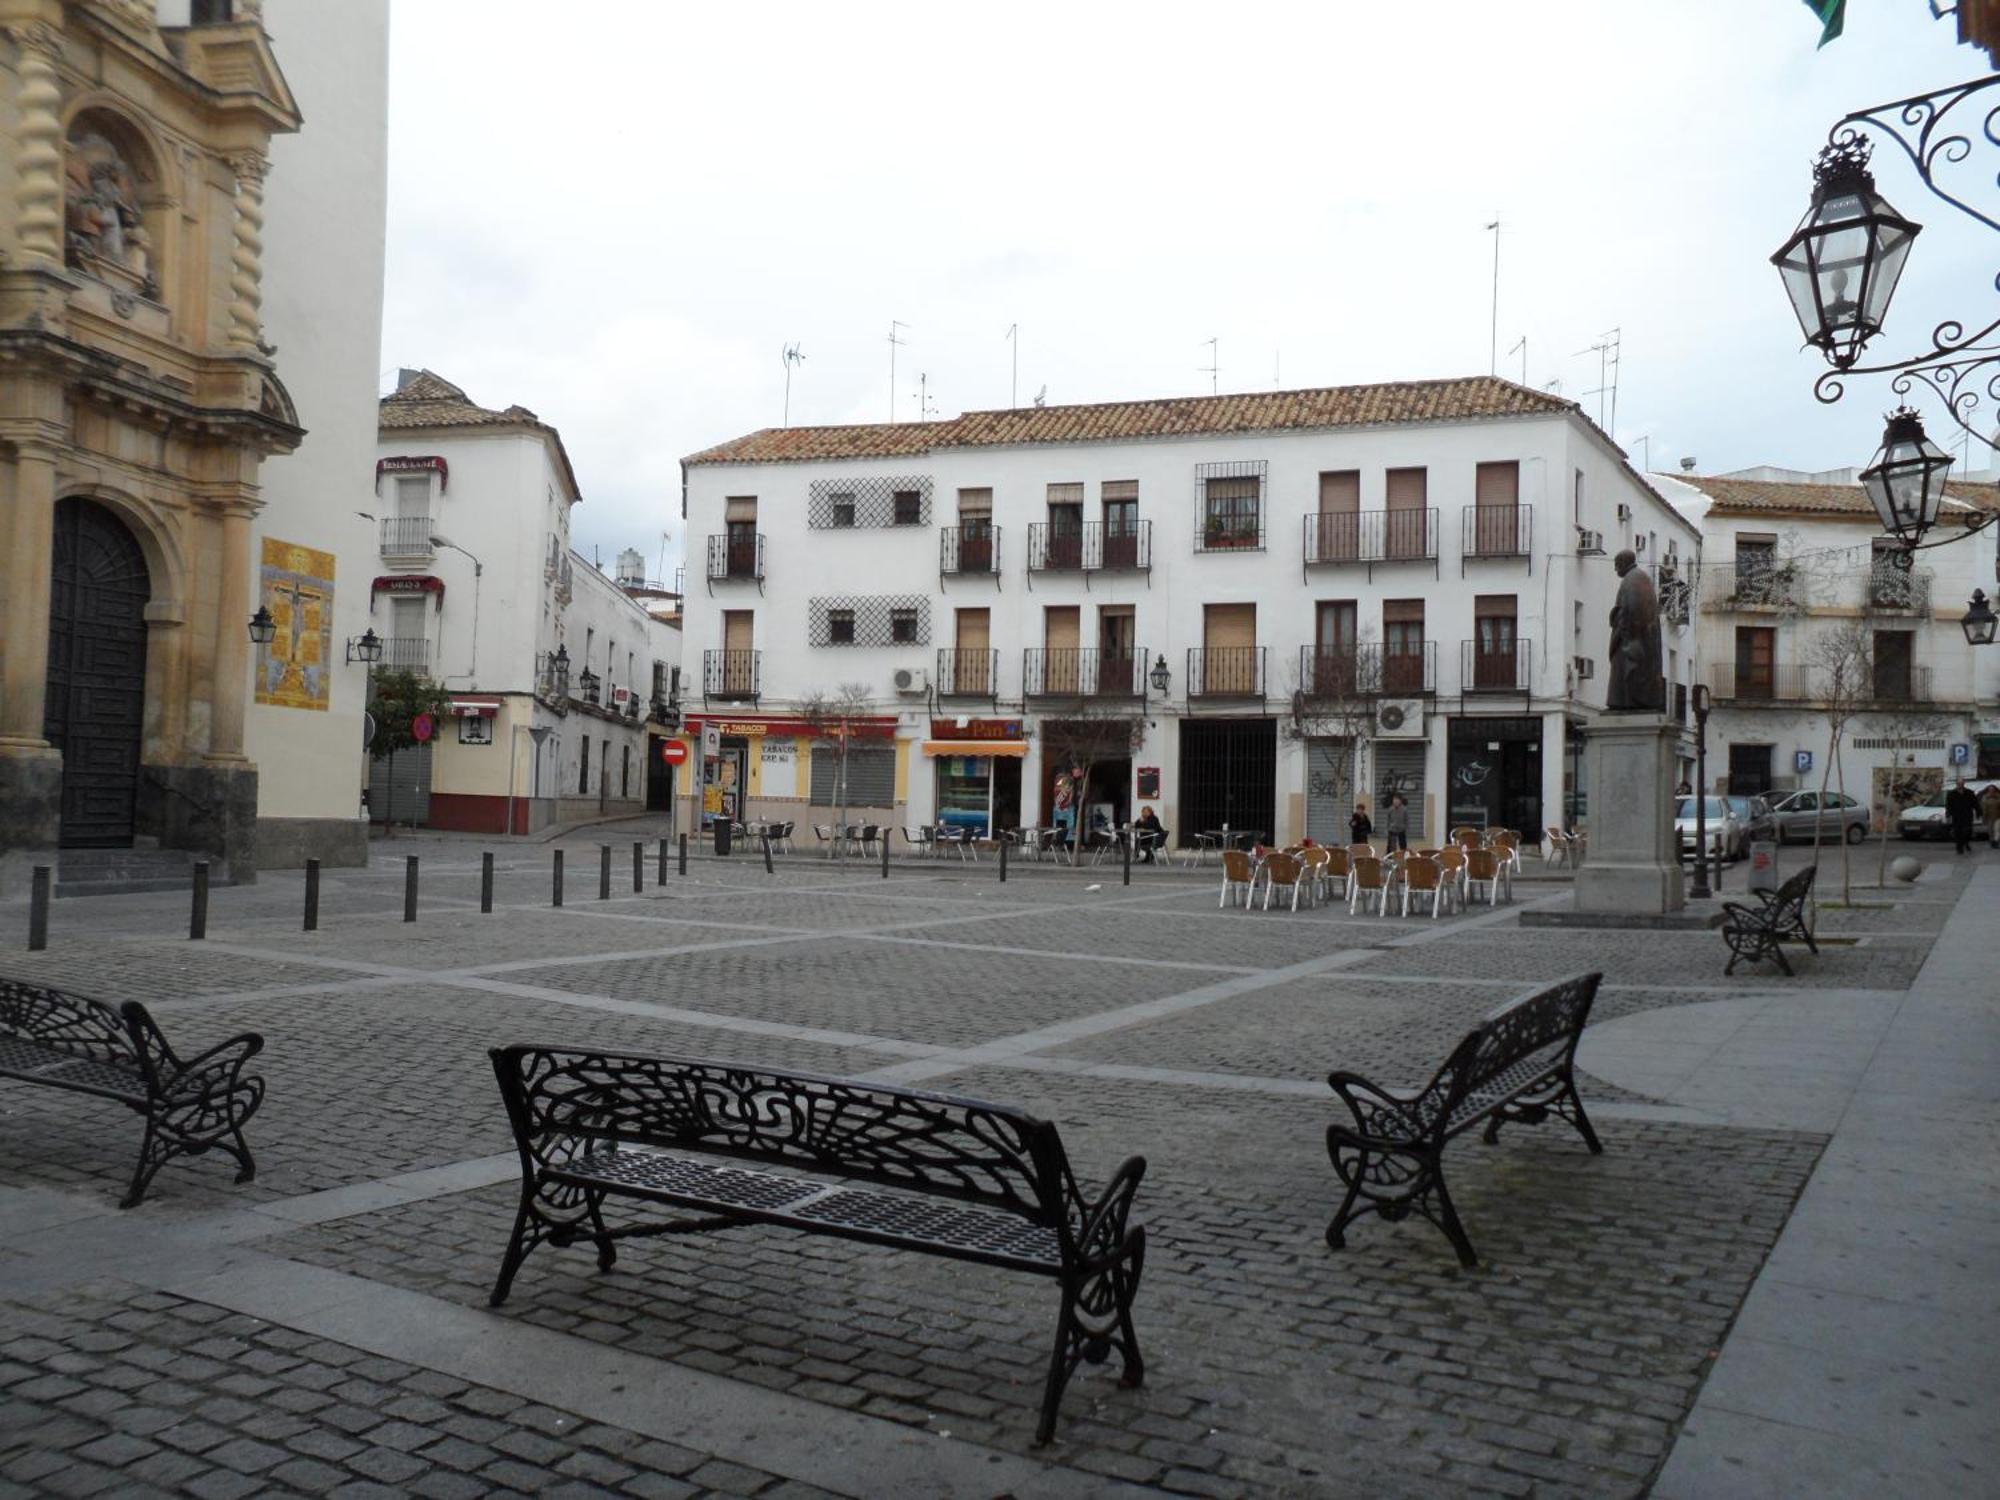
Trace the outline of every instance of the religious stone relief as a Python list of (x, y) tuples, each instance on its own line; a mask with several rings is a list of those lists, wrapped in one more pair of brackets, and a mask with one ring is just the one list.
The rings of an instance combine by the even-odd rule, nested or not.
[(260, 704), (324, 711), (329, 707), (335, 563), (333, 554), (265, 537), (261, 549), (262, 606), (270, 611), (275, 628), (272, 641), (258, 648), (255, 701)]
[(65, 192), (66, 264), (156, 300), (158, 294), (148, 233), (144, 224), (136, 176), (119, 148), (106, 136), (80, 123), (68, 142)]

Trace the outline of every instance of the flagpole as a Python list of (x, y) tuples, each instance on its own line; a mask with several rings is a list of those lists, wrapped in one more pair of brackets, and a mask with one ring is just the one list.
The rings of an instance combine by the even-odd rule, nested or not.
[(1501, 221), (1496, 213), (1496, 219), (1485, 227), (1493, 233), (1493, 270), (1490, 337), (1490, 373), (1497, 376), (1497, 303), (1499, 279), (1500, 239)]

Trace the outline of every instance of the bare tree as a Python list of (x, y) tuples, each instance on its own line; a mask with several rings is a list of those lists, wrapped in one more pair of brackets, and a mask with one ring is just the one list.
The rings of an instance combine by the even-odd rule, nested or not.
[(1886, 885), (1889, 834), (1901, 811), (1930, 794), (1929, 777), (1913, 767), (1904, 767), (1903, 754), (1921, 742), (1935, 742), (1950, 733), (1950, 720), (1925, 706), (1914, 705), (1884, 715), (1879, 719), (1892, 761), (1880, 779), (1879, 798), (1882, 809), (1877, 884)]
[[(1860, 620), (1843, 620), (1809, 637), (1805, 652), (1809, 666), (1819, 675), (1818, 697), (1828, 725), (1828, 745), (1814, 827), (1814, 858), (1816, 864), (1826, 820), (1826, 803), (1830, 780), (1836, 777), (1839, 794), (1845, 798), (1844, 767), (1840, 752), (1850, 723), (1875, 697), (1873, 632)], [(1851, 902), (1851, 860), (1843, 820), (1835, 824), (1841, 831), (1843, 902)]]
[(1327, 761), (1333, 780), (1333, 799), (1339, 806), (1352, 806), (1358, 793), (1360, 747), (1375, 730), (1378, 697), (1382, 690), (1382, 657), (1365, 643), (1347, 651), (1316, 647), (1302, 653), (1298, 666), (1292, 670), (1291, 730), (1310, 747), (1313, 741), (1331, 741), (1337, 748)]
[(1127, 695), (1085, 691), (1052, 710), (1039, 724), (1045, 763), (1069, 774), (1076, 789), (1071, 828), (1071, 864), (1078, 864), (1088, 828), (1084, 804), (1095, 768), (1100, 762), (1133, 756), (1143, 738), (1143, 717), (1139, 704)]
[[(870, 689), (865, 683), (842, 683), (832, 695), (822, 689), (801, 700), (799, 706), (800, 718), (808, 727), (811, 744), (831, 749), (835, 759), (835, 803), (838, 823), (845, 827), (848, 810), (848, 758), (856, 730), (856, 721), (867, 717), (871, 702)], [(829, 843), (829, 859), (840, 847), (840, 839), (836, 838)]]

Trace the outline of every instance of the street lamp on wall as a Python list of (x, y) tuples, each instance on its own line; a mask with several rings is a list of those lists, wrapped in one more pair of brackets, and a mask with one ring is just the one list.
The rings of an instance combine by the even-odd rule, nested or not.
[(370, 627), (359, 638), (350, 638), (346, 644), (346, 659), (348, 663), (359, 662), (371, 666), (381, 660), (383, 653), (383, 642)]
[(266, 606), (261, 605), (248, 622), (249, 639), (256, 645), (268, 645), (274, 639), (276, 628), (275, 621)]
[(582, 672), (579, 682), (583, 702), (594, 706), (598, 701), (598, 696), (601, 679), (587, 667)]
[(1150, 682), (1155, 691), (1164, 697), (1169, 692), (1171, 675), (1163, 654), (1159, 654), (1150, 673)]
[(1879, 333), (1920, 225), (1899, 215), (1877, 192), (1868, 165), (1873, 146), (1865, 137), (1850, 135), (1823, 148), (1815, 163), (1812, 204), (1791, 237), (1772, 256), (1807, 342), (1820, 350), (1838, 371), (1853, 367), (1867, 341)]
[(1688, 893), (1691, 899), (1707, 899), (1713, 894), (1708, 882), (1708, 855), (1705, 812), (1708, 795), (1706, 768), (1706, 727), (1711, 709), (1711, 692), (1706, 684), (1697, 683), (1693, 688), (1691, 698), (1696, 724), (1697, 778), (1694, 790), (1696, 806), (1696, 849), (1694, 878)]
[(1961, 622), (1965, 637), (1969, 645), (1975, 646), (1992, 644), (1996, 637), (1996, 626), (2000, 626), (1983, 590), (1976, 587)]
[(1936, 524), (1952, 459), (1927, 437), (1919, 414), (1905, 406), (1888, 415), (1882, 441), (1872, 465), (1862, 471), (1859, 477), (1884, 529), (1902, 545), (1894, 556), (1896, 566), (1907, 571), (1926, 532)]

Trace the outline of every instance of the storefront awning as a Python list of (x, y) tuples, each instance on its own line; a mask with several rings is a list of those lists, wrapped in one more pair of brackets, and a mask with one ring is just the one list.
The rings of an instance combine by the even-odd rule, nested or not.
[(450, 700), (452, 715), (460, 718), (478, 717), (491, 718), (496, 716), (501, 700), (497, 695), (452, 695)]
[(1020, 758), (1027, 754), (1028, 744), (1024, 741), (972, 740), (926, 740), (921, 743), (922, 754), (929, 757), (952, 756), (972, 756)]

